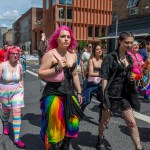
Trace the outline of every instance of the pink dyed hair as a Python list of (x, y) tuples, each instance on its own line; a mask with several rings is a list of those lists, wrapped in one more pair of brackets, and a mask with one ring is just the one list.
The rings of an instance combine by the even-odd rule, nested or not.
[(18, 57), (18, 61), (20, 59), (20, 55), (21, 51), (20, 47), (16, 46), (9, 46), (7, 49), (6, 61), (7, 60), (9, 60), (11, 53), (17, 52), (18, 53), (19, 53)]
[(77, 47), (77, 43), (73, 36), (73, 32), (70, 27), (69, 27), (65, 25), (58, 27), (55, 31), (53, 35), (51, 36), (48, 42), (48, 50), (47, 48), (48, 52), (50, 49), (57, 48), (58, 46), (57, 40), (59, 36), (61, 31), (64, 30), (68, 31), (70, 34), (71, 38), (71, 42), (68, 48), (68, 50), (72, 50), (76, 48)]

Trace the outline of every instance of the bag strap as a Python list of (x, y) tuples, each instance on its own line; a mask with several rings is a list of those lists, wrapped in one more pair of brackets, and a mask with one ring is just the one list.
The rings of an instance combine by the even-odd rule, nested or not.
[(53, 49), (52, 51), (51, 49), (51, 52), (58, 61), (62, 60), (61, 59), (61, 57), (60, 56), (56, 50), (57, 49)]

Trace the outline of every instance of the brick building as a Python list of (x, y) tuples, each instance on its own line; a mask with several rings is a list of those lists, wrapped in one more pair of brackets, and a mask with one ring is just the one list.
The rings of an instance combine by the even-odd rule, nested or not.
[(144, 16), (148, 16), (150, 13), (150, 1), (148, 0), (119, 0), (121, 1), (115, 0), (111, 0), (113, 1), (112, 6), (113, 6), (112, 9), (114, 15), (116, 14), (118, 15), (118, 19), (121, 20), (132, 19)]
[(34, 29), (35, 41), (39, 42), (41, 38), (41, 32), (45, 32), (47, 37), (50, 37), (54, 31), (58, 26), (66, 24), (72, 28), (74, 33), (74, 35), (77, 41), (82, 41), (96, 43), (100, 42), (99, 37), (106, 35), (108, 31), (108, 26), (111, 24), (112, 20), (111, 21), (112, 15), (112, 0), (43, 0), (43, 24), (40, 26), (36, 26)]
[(39, 23), (39, 21), (42, 22), (43, 16), (43, 9), (41, 8), (30, 8), (27, 12), (22, 15), (13, 25), (14, 39), (14, 44), (17, 45), (18, 45), (23, 48), (22, 49), (26, 50), (30, 53), (33, 53), (33, 51), (36, 47), (36, 44), (34, 40), (32, 40), (33, 38), (33, 27)]
[[(125, 31), (130, 31), (134, 33), (135, 34), (135, 38), (141, 42), (142, 42), (147, 34), (150, 33), (150, 1), (148, 0), (119, 0), (121, 1), (116, 0), (112, 0), (113, 4), (112, 2), (113, 9), (112, 7), (112, 19), (113, 23), (110, 27), (108, 33), (108, 35), (104, 38), (109, 40), (108, 44), (109, 42), (108, 48), (109, 46), (109, 51), (110, 51), (114, 50), (116, 46), (115, 45), (116, 41), (115, 43), (116, 33), (118, 36), (120, 32)], [(116, 32), (117, 30), (117, 34)]]

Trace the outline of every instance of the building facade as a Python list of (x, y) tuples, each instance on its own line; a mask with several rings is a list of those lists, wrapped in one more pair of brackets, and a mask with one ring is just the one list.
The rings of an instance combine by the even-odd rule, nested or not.
[(104, 38), (109, 40), (109, 51), (113, 51), (115, 49), (116, 45), (116, 35), (118, 36), (120, 32), (125, 31), (129, 31), (134, 33), (135, 35), (136, 40), (137, 40), (140, 42), (144, 41), (145, 36), (147, 36), (150, 31), (150, 1), (148, 0), (124, 0), (116, 1), (118, 0), (113, 0), (112, 7), (113, 5), (112, 13), (112, 17), (113, 23), (109, 28), (108, 35)]
[(19, 46), (22, 47), (23, 50), (27, 50), (28, 52), (32, 54), (34, 50), (35, 48), (36, 50), (36, 44), (34, 40), (31, 39), (33, 39), (32, 35), (33, 37), (33, 31), (32, 31), (34, 26), (36, 25), (38, 20), (42, 21), (43, 17), (43, 9), (41, 8), (30, 8), (27, 12), (20, 17), (13, 25), (14, 40), (14, 44)]
[(5, 34), (8, 30), (8, 28), (7, 27), (0, 27), (0, 48), (2, 48), (4, 43), (4, 36), (3, 38), (4, 32)]
[(115, 15), (115, 14), (117, 15), (119, 20), (123, 20), (130, 19), (138, 18), (140, 16), (148, 16), (149, 13), (150, 15), (150, 1), (148, 0), (118, 0), (120, 1), (116, 0), (112, 0), (113, 3), (112, 4), (113, 7), (112, 8), (113, 13), (111, 14)]
[(34, 28), (35, 35), (35, 39), (36, 37), (38, 42), (40, 41), (42, 31), (43, 32), (45, 32), (47, 37), (51, 36), (55, 29), (61, 25), (67, 25), (71, 27), (74, 33), (74, 35), (77, 41), (82, 41), (94, 43), (98, 43), (100, 42), (99, 37), (106, 35), (108, 30), (108, 26), (111, 24), (112, 20), (112, 0), (43, 0), (43, 25)]
[(4, 39), (4, 43), (8, 43), (6, 44), (11, 45), (13, 44), (13, 29), (8, 29), (8, 30), (5, 34), (4, 32), (3, 39)]

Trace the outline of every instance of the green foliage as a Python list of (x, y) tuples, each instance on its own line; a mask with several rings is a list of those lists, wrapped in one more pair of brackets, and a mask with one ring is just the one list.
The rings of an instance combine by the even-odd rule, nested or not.
[[(105, 39), (101, 39), (101, 45), (102, 47), (106, 45), (106, 40)], [(101, 37), (105, 37), (105, 35), (106, 34), (102, 33)]]
[(84, 49), (87, 45), (88, 44), (84, 41), (79, 41), (78, 45), (81, 50), (83, 50), (83, 47)]

